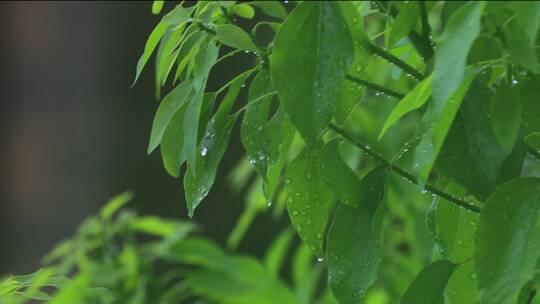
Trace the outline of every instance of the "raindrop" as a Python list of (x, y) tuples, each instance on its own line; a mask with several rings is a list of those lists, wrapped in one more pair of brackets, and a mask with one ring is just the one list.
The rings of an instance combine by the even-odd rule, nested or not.
[(321, 257), (317, 257), (317, 261), (320, 262), (322, 262), (326, 259), (324, 257), (320, 256)]
[(268, 206), (266, 207), (271, 207), (272, 205), (272, 201), (267, 201), (266, 205)]
[(204, 157), (207, 155), (208, 151), (209, 150), (205, 147), (204, 146), (201, 150), (201, 156)]

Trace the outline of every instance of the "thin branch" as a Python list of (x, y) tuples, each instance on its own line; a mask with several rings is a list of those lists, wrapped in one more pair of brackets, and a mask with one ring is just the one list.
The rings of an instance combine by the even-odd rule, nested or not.
[(405, 96), (405, 94), (395, 91), (371, 82), (366, 80), (361, 79), (351, 75), (346, 75), (346, 79), (348, 80), (367, 87), (375, 90), (388, 95), (396, 98), (401, 99)]
[(378, 55), (389, 62), (395, 65), (407, 73), (419, 80), (426, 78), (422, 73), (399, 58), (370, 42), (367, 46), (369, 50)]
[(431, 29), (428, 20), (428, 16), (425, 1), (419, 1), (420, 12), (422, 25), (422, 36), (427, 39), (429, 40)]
[[(356, 146), (375, 159), (391, 169), (409, 181), (418, 185), (419, 183), (416, 177), (407, 171), (391, 163), (385, 159), (383, 155), (374, 150), (351, 135), (345, 130), (331, 123), (330, 128), (335, 132)], [(479, 214), (481, 209), (473, 204), (446, 192), (432, 185), (427, 184), (423, 187), (428, 191), (463, 208)]]

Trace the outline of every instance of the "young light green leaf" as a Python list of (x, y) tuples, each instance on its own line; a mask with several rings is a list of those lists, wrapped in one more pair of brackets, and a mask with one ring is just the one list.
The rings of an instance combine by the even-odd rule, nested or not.
[(242, 18), (251, 19), (255, 16), (255, 11), (253, 7), (249, 4), (244, 3), (240, 3), (240, 4), (235, 5), (234, 9), (234, 13)]
[(456, 117), (441, 149), (436, 164), (437, 171), (446, 177), (462, 184), (472, 194), (483, 201), (502, 183), (520, 175), (524, 153), (520, 144), (516, 145), (511, 154), (502, 148), (498, 142), (491, 127), (489, 108), (493, 93), (478, 77), (471, 85), (461, 105), (460, 113)]
[[(381, 205), (384, 196), (386, 176), (385, 169), (381, 167), (372, 171), (360, 181), (340, 158), (337, 142), (333, 141), (326, 146), (321, 156), (321, 166), (327, 174), (327, 183), (340, 199), (342, 203), (338, 207), (329, 230), (327, 243), (329, 282), (330, 287), (336, 299), (341, 303), (362, 303), (368, 288), (374, 284), (377, 277), (378, 266), (381, 258), (381, 250), (380, 246), (382, 217), (376, 215)], [(329, 168), (335, 165), (335, 171), (331, 173)], [(338, 171), (348, 172), (342, 176)], [(354, 177), (351, 181), (346, 176)], [(333, 182), (328, 183), (332, 178)]]
[(130, 201), (133, 199), (133, 192), (129, 191), (125, 192), (115, 196), (109, 200), (101, 210), (100, 213), (101, 218), (106, 219), (110, 219), (114, 214), (117, 211)]
[(216, 26), (215, 31), (216, 29), (217, 38), (220, 43), (227, 45), (240, 50), (255, 52), (258, 52), (259, 50), (249, 35), (241, 28), (235, 25), (229, 24), (224, 24), (222, 25)]
[(539, 228), (540, 200), (540, 179), (536, 178), (522, 177), (513, 180), (499, 187), (488, 199), (481, 213), (476, 235), (476, 251), (474, 257), (474, 261), (478, 279), (482, 303), (514, 303), (522, 285), (533, 278), (536, 260), (540, 255), (540, 232)]
[(316, 3), (312, 2), (299, 3), (281, 27), (276, 37), (270, 64), (273, 83), (278, 91), (282, 107), (306, 141), (315, 142), (322, 132), (329, 124), (334, 114), (340, 86), (352, 62), (353, 56), (353, 48), (350, 34), (339, 5), (333, 2)]
[(509, 153), (513, 150), (517, 138), (520, 131), (522, 110), (519, 98), (515, 98), (512, 88), (508, 82), (503, 82), (497, 89), (491, 101), (490, 113), (491, 115), (491, 124), (495, 137), (500, 145)]
[(287, 196), (287, 208), (293, 225), (302, 240), (307, 243), (316, 256), (320, 259), (323, 259), (323, 239), (332, 203), (332, 196), (326, 188), (319, 174), (318, 165), (318, 159), (321, 148), (317, 146), (306, 146), (288, 167), (285, 178), (285, 185)]
[(411, 32), (420, 18), (420, 10), (419, 3), (415, 1), (409, 1), (405, 2), (398, 2), (399, 7), (399, 11), (395, 19), (394, 23), (391, 27), (390, 32), (388, 36), (388, 47), (393, 47), (395, 44), (397, 42)]
[(445, 260), (439, 260), (428, 265), (420, 272), (412, 283), (407, 289), (400, 302), (402, 304), (426, 304), (441, 303), (446, 286), (457, 265)]
[(455, 11), (450, 18), (438, 43), (435, 53), (435, 62), (432, 91), (434, 104), (440, 109), (449, 101), (451, 97), (459, 88), (463, 86), (463, 81), (465, 74), (465, 66), (468, 53), (474, 41), (480, 32), (481, 25), (480, 21), (485, 2), (469, 2)]
[(154, 0), (152, 4), (152, 14), (157, 15), (160, 13), (163, 7), (165, 1), (159, 0)]
[(143, 69), (154, 50), (163, 36), (167, 30), (168, 26), (164, 21), (160, 21), (151, 33), (147, 41), (142, 55), (139, 60), (137, 64), (136, 71), (136, 75), (134, 80), (132, 86), (136, 83)]
[(280, 2), (276, 1), (255, 1), (250, 3), (251, 5), (256, 7), (262, 10), (266, 15), (279, 19), (285, 19), (287, 16), (287, 12)]
[(176, 60), (179, 53), (178, 50), (175, 49), (184, 37), (186, 31), (184, 31), (184, 26), (180, 26), (175, 29), (167, 31), (161, 41), (156, 55), (156, 62), (155, 66), (156, 70), (155, 76), (156, 92), (156, 99), (161, 99), (161, 88), (165, 83), (172, 68)]
[(448, 100), (441, 104), (437, 103), (436, 100), (428, 104), (428, 107), (422, 118), (422, 134), (420, 138), (420, 142), (414, 152), (414, 161), (413, 170), (423, 183), (426, 181), (438, 155), (442, 145), (451, 126), (455, 116), (458, 111), (463, 98), (468, 90), (468, 89), (475, 76), (474, 74), (467, 77), (459, 88)]
[(432, 74), (417, 84), (412, 91), (407, 94), (396, 106), (392, 111), (385, 122), (381, 130), (380, 134), (378, 138), (381, 139), (389, 128), (395, 124), (398, 120), (406, 114), (414, 110), (419, 108), (424, 105), (427, 101), (431, 94), (432, 78), (433, 80)]
[(193, 90), (193, 81), (185, 81), (172, 90), (168, 95), (164, 97), (159, 106), (154, 119), (147, 152), (149, 154), (160, 144), (164, 133), (173, 116), (181, 107), (181, 106), (187, 102)]

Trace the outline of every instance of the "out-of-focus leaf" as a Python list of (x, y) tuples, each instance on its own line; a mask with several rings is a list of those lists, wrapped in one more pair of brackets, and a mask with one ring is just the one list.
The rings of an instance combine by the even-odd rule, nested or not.
[(445, 260), (439, 260), (427, 265), (418, 275), (402, 297), (400, 303), (403, 304), (427, 304), (440, 303), (443, 299), (443, 294), (447, 284), (457, 265)]
[(160, 144), (164, 133), (175, 113), (188, 101), (193, 89), (193, 81), (185, 81), (172, 90), (168, 95), (164, 97), (159, 106), (154, 119), (147, 152), (149, 154)]
[[(510, 53), (510, 59), (534, 73), (538, 73), (539, 69), (538, 59), (536, 53), (535, 46), (532, 42), (528, 40), (527, 34), (525, 29), (519, 27), (519, 21), (516, 19), (511, 19), (505, 27), (504, 36), (507, 41), (508, 49)], [(535, 23), (538, 24), (538, 19)]]
[(388, 37), (388, 46), (391, 47), (402, 38), (411, 32), (420, 18), (420, 8), (418, 2), (414, 1), (409, 1), (405, 2), (399, 3), (399, 11), (391, 28), (390, 33)]
[(163, 7), (165, 1), (159, 0), (154, 0), (152, 4), (152, 14), (157, 15), (160, 13)]
[(516, 19), (518, 28), (524, 32), (526, 37), (529, 42), (533, 42), (536, 41), (537, 31), (538, 33), (538, 27), (540, 20), (540, 3), (533, 1), (512, 1), (508, 3), (511, 8), (516, 14)]
[(286, 173), (285, 182), (287, 197), (287, 208), (293, 225), (302, 240), (307, 243), (314, 253), (319, 259), (323, 259), (323, 238), (329, 215), (332, 204), (332, 196), (329, 192), (320, 176), (318, 168), (318, 160), (321, 148), (317, 146), (306, 146), (289, 166)]
[(408, 93), (396, 106), (392, 111), (385, 122), (380, 132), (379, 139), (383, 137), (386, 131), (393, 125), (402, 117), (406, 114), (414, 110), (419, 108), (424, 105), (427, 101), (431, 94), (432, 74), (430, 76), (418, 83), (411, 92)]
[(536, 260), (540, 255), (540, 223), (539, 219), (540, 207), (540, 179), (523, 177), (515, 179), (499, 187), (488, 199), (481, 213), (476, 235), (476, 249), (474, 257), (474, 262), (478, 278), (481, 298), (484, 303), (514, 303), (521, 286), (533, 277)]
[(160, 40), (167, 30), (168, 26), (164, 21), (160, 21), (151, 33), (147, 41), (142, 55), (139, 60), (137, 64), (136, 71), (136, 75), (134, 80), (132, 86), (136, 83), (143, 69), (154, 50), (158, 44)]
[(110, 219), (114, 214), (115, 213), (126, 204), (133, 199), (133, 192), (129, 191), (120, 194), (110, 199), (100, 211), (100, 214), (101, 218), (106, 219)]
[(340, 86), (353, 60), (353, 48), (350, 34), (339, 5), (333, 2), (314, 3), (310, 2), (301, 2), (287, 18), (277, 34), (270, 62), (273, 83), (278, 91), (282, 107), (306, 141), (315, 142), (330, 122), (334, 114)]
[(482, 201), (500, 184), (519, 175), (524, 154), (521, 147), (517, 145), (511, 153), (506, 152), (499, 144), (491, 127), (489, 111), (490, 102), (493, 94), (481, 81), (475, 80), (464, 99), (459, 112), (454, 121), (438, 157), (436, 167), (439, 173), (464, 185), (467, 190)]
[(491, 100), (490, 115), (491, 113), (491, 124), (495, 137), (500, 145), (509, 153), (513, 150), (515, 143), (520, 131), (521, 119), (522, 112), (519, 98), (515, 98), (515, 94), (513, 94), (513, 90), (509, 83), (503, 82), (497, 89)]
[(265, 266), (270, 274), (278, 277), (280, 269), (282, 266), (287, 253), (289, 249), (294, 236), (294, 232), (290, 229), (284, 229), (273, 242), (267, 250), (264, 261)]
[(381, 256), (380, 241), (381, 235), (380, 226), (383, 218), (376, 215), (384, 196), (386, 175), (384, 168), (379, 168), (372, 171), (361, 180), (349, 169), (339, 154), (338, 141), (333, 141), (326, 145), (321, 154), (321, 175), (325, 174), (325, 180), (327, 184), (342, 202), (338, 207), (329, 230), (327, 243), (329, 280), (330, 287), (336, 299), (343, 303), (361, 303), (368, 288), (375, 283), (378, 266)]
[(181, 222), (176, 220), (168, 219), (164, 219), (159, 217), (153, 216), (142, 216), (137, 218), (130, 224), (130, 228), (139, 232), (157, 236), (162, 237), (169, 237), (174, 235), (179, 236), (184, 236), (196, 228), (194, 225), (188, 222)]
[(537, 158), (540, 158), (540, 132), (534, 132), (524, 137), (525, 144), (527, 145), (529, 149), (528, 150), (529, 152), (534, 154)]
[(252, 19), (255, 15), (255, 11), (251, 5), (246, 3), (241, 3), (234, 6), (234, 13), (239, 16), (248, 19)]
[(240, 50), (255, 52), (259, 51), (257, 47), (249, 35), (241, 28), (235, 25), (229, 24), (224, 24), (222, 25), (216, 26), (215, 31), (216, 29), (217, 38), (220, 43), (227, 45)]
[(276, 1), (255, 1), (250, 3), (251, 5), (256, 7), (260, 9), (267, 15), (276, 18), (281, 19), (285, 19), (287, 16), (287, 12), (280, 2)]

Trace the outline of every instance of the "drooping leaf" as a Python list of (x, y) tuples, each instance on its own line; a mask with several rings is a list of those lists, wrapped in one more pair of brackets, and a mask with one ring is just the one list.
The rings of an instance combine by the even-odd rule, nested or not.
[(279, 272), (285, 261), (286, 255), (291, 245), (294, 235), (294, 231), (290, 228), (282, 231), (278, 236), (272, 243), (267, 250), (264, 261), (265, 266), (270, 274), (279, 277)]
[(332, 196), (326, 188), (319, 174), (318, 165), (318, 160), (321, 148), (317, 145), (315, 146), (306, 146), (288, 167), (285, 178), (285, 185), (287, 196), (287, 209), (293, 225), (302, 240), (307, 243), (316, 256), (321, 260), (323, 257), (323, 238), (329, 215), (330, 209), (332, 205)]
[(412, 283), (407, 289), (400, 302), (402, 304), (426, 304), (441, 303), (444, 291), (449, 280), (457, 265), (445, 260), (439, 260), (427, 265), (418, 275)]
[(463, 83), (460, 87), (447, 101), (439, 105), (433, 97), (433, 102), (429, 103), (427, 109), (422, 118), (422, 134), (420, 138), (420, 142), (414, 152), (414, 160), (413, 171), (419, 176), (421, 181), (426, 181), (438, 155), (442, 145), (451, 126), (455, 116), (468, 89), (475, 76), (474, 74), (465, 79)]
[(168, 26), (164, 21), (160, 21), (151, 33), (147, 41), (142, 55), (139, 60), (137, 64), (136, 71), (136, 75), (134, 80), (132, 86), (136, 83), (143, 69), (154, 50), (158, 44), (160, 40), (167, 30)]
[(482, 303), (514, 303), (521, 286), (533, 277), (536, 261), (540, 254), (540, 223), (539, 219), (540, 209), (540, 179), (535, 178), (522, 177), (513, 180), (499, 187), (488, 199), (481, 213), (476, 235), (474, 262), (477, 274)]
[[(362, 19), (359, 16), (359, 10), (365, 5), (365, 1), (361, 7), (354, 2), (339, 2), (341, 11), (349, 29), (353, 41), (354, 53), (354, 58), (348, 73), (357, 77), (364, 79), (366, 78), (367, 70), (371, 56), (369, 52), (367, 52), (365, 47), (369, 40), (364, 30)], [(335, 114), (335, 120), (338, 125), (344, 124), (349, 115), (360, 100), (365, 91), (365, 87), (346, 79), (341, 84), (337, 101), (337, 108)]]
[[(245, 81), (251, 74), (254, 70), (250, 70), (241, 74), (230, 82), (227, 93), (220, 104), (218, 109), (207, 125), (205, 134), (200, 144), (195, 149), (201, 152), (195, 154), (195, 160), (193, 164), (188, 163), (188, 167), (184, 180), (184, 186), (189, 215), (193, 216), (195, 209), (210, 190), (213, 185), (219, 164), (227, 148), (232, 128), (238, 116), (229, 114)], [(186, 112), (184, 123), (187, 119), (188, 112)], [(185, 123), (184, 128), (188, 128)]]
[(468, 53), (475, 39), (480, 32), (480, 20), (484, 6), (484, 2), (469, 2), (456, 10), (451, 16), (437, 45), (435, 53), (435, 63), (432, 89), (433, 95), (433, 102), (438, 108), (442, 108), (450, 100), (452, 95), (461, 87), (465, 76), (465, 65)]
[(302, 2), (296, 6), (293, 12), (289, 15), (277, 34), (270, 62), (273, 83), (278, 91), (282, 107), (301, 134), (309, 142), (315, 142), (322, 132), (330, 122), (334, 114), (340, 85), (352, 62), (353, 56), (353, 49), (349, 30), (337, 3), (329, 2), (316, 3), (310, 2)]
[(204, 96), (204, 89), (209, 72), (211, 68), (217, 59), (218, 51), (218, 47), (213, 44), (209, 44), (198, 52), (195, 58), (194, 80), (193, 84), (195, 88), (195, 93), (186, 111), (184, 122), (184, 153), (188, 164), (191, 168), (195, 168), (196, 159), (198, 152), (198, 142), (199, 124)]
[(420, 18), (420, 8), (418, 2), (414, 1), (408, 1), (399, 3), (399, 11), (391, 28), (388, 38), (388, 46), (391, 47), (402, 38), (411, 32)]
[(491, 125), (497, 142), (508, 152), (512, 151), (515, 143), (520, 131), (522, 110), (519, 98), (515, 98), (515, 94), (513, 94), (513, 90), (509, 83), (503, 82), (497, 89), (491, 100), (490, 115), (491, 113)]
[(482, 201), (500, 184), (519, 175), (524, 155), (521, 146), (517, 144), (511, 153), (505, 151), (498, 142), (491, 127), (489, 109), (493, 93), (479, 80), (475, 80), (464, 99), (460, 110), (454, 121), (438, 157), (436, 167), (439, 173), (464, 185), (467, 190)]
[(336, 299), (343, 303), (362, 303), (366, 291), (376, 281), (378, 265), (381, 258), (380, 239), (380, 226), (383, 218), (375, 215), (384, 197), (386, 176), (384, 168), (379, 168), (372, 171), (360, 181), (358, 177), (349, 169), (339, 155), (338, 141), (331, 141), (323, 150), (321, 157), (321, 175), (325, 173), (325, 180), (327, 184), (341, 200), (328, 233), (328, 242), (327, 246), (328, 258), (329, 284)]
[(267, 15), (276, 18), (281, 19), (285, 19), (287, 16), (287, 12), (280, 2), (276, 1), (255, 1), (250, 3), (251, 5), (256, 7), (260, 9)]
[(193, 89), (193, 81), (185, 81), (172, 90), (168, 95), (164, 97), (159, 106), (154, 119), (147, 153), (150, 154), (161, 142), (164, 133), (174, 114), (188, 101)]
[(170, 26), (178, 26), (190, 20), (191, 16), (191, 14), (189, 10), (185, 8), (180, 4), (179, 4), (172, 10), (163, 17), (163, 21), (169, 25)]
[(288, 148), (292, 140), (293, 132), (293, 128), (288, 120), (279, 109), (269, 121), (268, 120), (273, 95), (268, 95), (275, 90), (271, 84), (270, 75), (267, 70), (261, 70), (254, 79), (251, 84), (249, 92), (249, 103), (246, 109), (242, 123), (241, 134), (242, 142), (250, 159), (250, 163), (254, 166), (259, 174), (263, 178), (264, 184), (265, 194), (268, 200), (271, 201), (280, 176), (283, 165), (287, 155)]
[(179, 176), (181, 164), (185, 161), (185, 156), (183, 153), (184, 141), (183, 123), (188, 104), (183, 104), (172, 117), (163, 135), (161, 142), (161, 155), (164, 167), (169, 174), (174, 177), (178, 177)]
[(223, 44), (241, 50), (255, 52), (259, 51), (257, 47), (249, 35), (241, 28), (235, 25), (229, 24), (218, 25), (215, 29), (217, 36), (218, 41)]
[(380, 132), (379, 139), (383, 137), (386, 131), (393, 125), (402, 117), (406, 114), (414, 110), (419, 108), (425, 104), (430, 96), (431, 95), (432, 75), (428, 76), (428, 77), (417, 84), (412, 91), (407, 94), (396, 106), (392, 111), (385, 122)]

